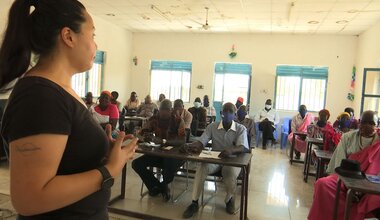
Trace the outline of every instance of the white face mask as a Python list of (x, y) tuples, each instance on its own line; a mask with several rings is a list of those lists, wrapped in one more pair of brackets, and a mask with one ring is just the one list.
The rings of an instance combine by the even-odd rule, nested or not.
[(194, 102), (194, 107), (197, 108), (201, 107), (201, 103), (199, 102)]
[(265, 105), (266, 110), (267, 109), (271, 109), (271, 105)]

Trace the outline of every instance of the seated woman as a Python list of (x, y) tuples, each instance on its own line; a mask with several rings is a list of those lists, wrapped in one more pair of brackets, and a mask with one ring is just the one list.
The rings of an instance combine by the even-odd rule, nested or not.
[(99, 99), (99, 104), (89, 110), (92, 114), (94, 119), (104, 128), (105, 128), (107, 124), (111, 124), (113, 130), (116, 128), (119, 117), (119, 112), (116, 106), (112, 104), (111, 103), (112, 94), (108, 91), (103, 91), (100, 96)]
[[(358, 127), (359, 123), (357, 119), (355, 119), (354, 114), (354, 110), (352, 108), (348, 107), (346, 108), (345, 108), (344, 112), (348, 114), (349, 118), (348, 122), (346, 122), (348, 126), (349, 129), (358, 129)], [(338, 128), (340, 124), (340, 117), (338, 117), (338, 119), (334, 122), (333, 126), (334, 128)]]
[[(311, 113), (307, 112), (307, 109), (305, 105), (300, 105), (299, 109), (299, 113), (292, 118), (291, 125), (291, 132), (288, 137), (289, 142), (292, 143), (294, 137), (293, 132), (302, 132), (306, 133), (307, 131), (307, 127), (313, 122), (314, 118), (314, 117)], [(301, 151), (303, 154), (306, 150), (306, 144), (305, 140), (298, 136), (297, 136), (295, 140), (295, 149), (296, 159), (300, 159)]]
[[(171, 158), (165, 158), (147, 155), (143, 155), (132, 162), (132, 167), (141, 178), (148, 189), (150, 196), (155, 196), (161, 193), (165, 201), (169, 201), (170, 195), (168, 184), (172, 182), (175, 174), (178, 169), (183, 163), (183, 161)], [(158, 144), (174, 146), (180, 146), (184, 144), (186, 139), (185, 130), (185, 125), (184, 121), (181, 117), (179, 111), (172, 111), (172, 102), (166, 99), (161, 102), (158, 114), (150, 118), (141, 132), (145, 136), (143, 141), (152, 141)], [(149, 167), (157, 167), (162, 168), (163, 181), (162, 182), (154, 176), (154, 174), (151, 170), (147, 169)], [(155, 137), (152, 137), (154, 133)]]
[(336, 140), (332, 138), (334, 138), (336, 132), (335, 131), (331, 124), (328, 120), (330, 116), (330, 112), (326, 109), (322, 109), (318, 114), (319, 116), (318, 120), (315, 124), (314, 122), (309, 126), (308, 127), (308, 137), (317, 138), (321, 138), (324, 140), (324, 144), (323, 149), (326, 150), (333, 150), (333, 148), (339, 143), (339, 139), (336, 143)]
[[(344, 134), (335, 151), (328, 166), (327, 173), (333, 173), (336, 167), (338, 167), (343, 159), (350, 159), (358, 161), (361, 165), (361, 170), (367, 174), (378, 175), (380, 174), (380, 136), (376, 129), (377, 117), (373, 111), (365, 111), (362, 115), (359, 130), (354, 130)], [(315, 184), (313, 204), (312, 205), (308, 217), (309, 220), (318, 220), (322, 219), (327, 220), (333, 219), (335, 199), (338, 177), (335, 173), (327, 177), (320, 178)], [(380, 208), (380, 196), (366, 194), (357, 202), (352, 204), (350, 215), (350, 219), (364, 219), (366, 215)], [(341, 189), (338, 210), (338, 219), (343, 219), (346, 196), (347, 189), (341, 185)]]
[(207, 115), (206, 110), (205, 108), (200, 105), (202, 105), (201, 100), (198, 96), (194, 101), (194, 106), (188, 109), (188, 111), (193, 115), (190, 130), (192, 135), (195, 136), (199, 136), (202, 134), (198, 134), (198, 129), (205, 129), (206, 127), (206, 117)]

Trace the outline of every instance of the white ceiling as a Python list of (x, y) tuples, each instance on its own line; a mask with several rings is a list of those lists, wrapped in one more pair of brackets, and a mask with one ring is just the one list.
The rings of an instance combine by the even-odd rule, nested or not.
[[(92, 14), (133, 32), (188, 32), (211, 33), (290, 33), (358, 35), (380, 21), (380, 0), (80, 0)], [(13, 0), (0, 0), (0, 12), (2, 16), (6, 15)], [(201, 28), (206, 18), (206, 11), (205, 7), (209, 7), (209, 21), (210, 29), (206, 31)], [(151, 9), (152, 5), (156, 6), (164, 16)], [(309, 21), (316, 21), (318, 24), (310, 24)], [(336, 23), (340, 21), (347, 21), (342, 24)]]
[[(81, 0), (91, 13), (133, 32), (172, 32), (243, 33), (297, 33), (320, 34), (334, 34), (357, 35), (366, 30), (380, 20), (380, 0), (202, 0)], [(210, 29), (206, 31), (201, 28), (206, 18), (206, 11), (205, 7), (209, 7), (209, 21)], [(165, 15), (163, 16), (151, 9), (153, 4)], [(310, 22), (315, 20), (317, 24), (310, 24)], [(339, 21), (344, 22), (339, 25)]]

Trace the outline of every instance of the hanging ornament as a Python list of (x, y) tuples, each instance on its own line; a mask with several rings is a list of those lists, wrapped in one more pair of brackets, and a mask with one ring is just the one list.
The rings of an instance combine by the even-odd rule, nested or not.
[(235, 50), (235, 46), (233, 44), (232, 46), (230, 54), (229, 52), (229, 57), (232, 59), (236, 57), (237, 53)]
[(351, 101), (354, 101), (355, 96), (354, 93), (355, 88), (356, 72), (356, 67), (354, 66), (352, 70), (351, 79), (350, 87), (349, 91), (347, 95), (347, 99)]

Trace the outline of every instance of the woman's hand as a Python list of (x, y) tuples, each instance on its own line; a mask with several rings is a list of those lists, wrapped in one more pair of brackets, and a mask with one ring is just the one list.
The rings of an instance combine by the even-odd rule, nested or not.
[[(127, 135), (126, 136), (124, 132), (119, 132), (117, 137), (116, 139), (112, 138), (111, 126), (107, 124), (106, 128), (106, 132), (111, 144), (111, 148), (110, 152), (106, 166), (112, 176), (114, 177), (118, 176), (127, 161), (133, 159), (137, 145), (138, 138), (136, 138), (132, 135)], [(127, 145), (123, 146), (123, 142), (129, 139), (131, 140)]]

